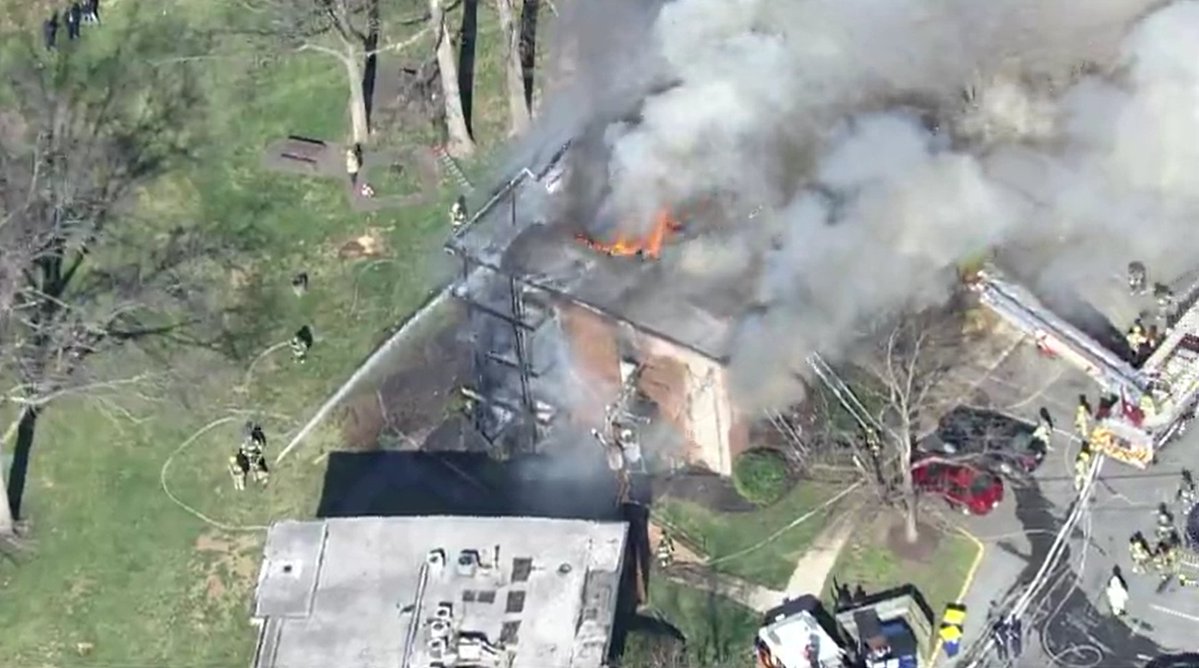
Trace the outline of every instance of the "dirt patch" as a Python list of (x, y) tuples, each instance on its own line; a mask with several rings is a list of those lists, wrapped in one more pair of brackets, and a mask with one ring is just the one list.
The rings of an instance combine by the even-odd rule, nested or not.
[(195, 540), (194, 549), (198, 554), (195, 567), (200, 577), (198, 586), (207, 602), (214, 603), (221, 601), (231, 591), (237, 591), (247, 588), (256, 578), (258, 567), (258, 537), (247, 534), (235, 535), (218, 532), (214, 530), (202, 534)]
[(415, 343), (393, 371), (372, 391), (364, 392), (349, 400), (341, 418), (343, 441), (352, 450), (371, 450), (383, 447), (391, 449), (418, 449), (424, 441), (454, 410), (461, 398), (458, 389), (469, 381), (471, 362), (470, 346), (458, 337), (458, 324), (455, 320), (423, 340)]
[(896, 556), (905, 561), (919, 563), (928, 563), (936, 551), (941, 539), (941, 530), (936, 527), (918, 522), (917, 528), (919, 537), (917, 541), (913, 543), (906, 540), (905, 521), (902, 518), (891, 523), (886, 529), (885, 544)]
[(338, 249), (337, 254), (339, 258), (351, 260), (365, 258), (378, 258), (386, 253), (386, 245), (382, 232), (374, 228), (368, 228), (364, 233), (341, 244)]

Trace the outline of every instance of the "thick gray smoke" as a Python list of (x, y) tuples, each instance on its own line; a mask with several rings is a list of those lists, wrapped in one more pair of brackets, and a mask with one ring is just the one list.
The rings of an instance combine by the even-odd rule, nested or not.
[[(645, 95), (635, 122), (610, 121), (603, 135), (608, 148), (606, 218), (648, 223), (660, 207), (717, 198), (726, 214), (718, 244), (701, 235), (682, 242), (683, 265), (694, 270), (758, 266), (758, 310), (741, 322), (732, 365), (738, 377), (752, 380), (739, 395), (753, 407), (794, 399), (790, 370), (803, 371), (802, 359), (813, 350), (835, 355), (844, 350), (860, 323), (882, 312), (937, 304), (950, 293), (953, 263), (989, 248), (1008, 248), (1021, 268), (1044, 280), (1065, 284), (1108, 279), (1136, 258), (1166, 273), (1176, 271), (1199, 242), (1193, 223), (1199, 213), (1199, 3), (1102, 0), (1081, 6), (1074, 0), (946, 0), (674, 0), (658, 8), (647, 44), (634, 39), (629, 61), (608, 58), (605, 71), (630, 73), (618, 96)], [(580, 81), (598, 81), (604, 74), (578, 62)], [(661, 82), (673, 84), (663, 92), (645, 93)], [(750, 219), (746, 213), (759, 205), (767, 211)]]

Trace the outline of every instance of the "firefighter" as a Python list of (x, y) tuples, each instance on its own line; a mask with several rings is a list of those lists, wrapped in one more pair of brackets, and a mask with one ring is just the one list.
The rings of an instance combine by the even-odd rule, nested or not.
[(1118, 566), (1114, 566), (1106, 588), (1106, 593), (1110, 608), (1115, 616), (1122, 616), (1125, 612), (1129, 596), (1126, 585), (1122, 577)]
[(1033, 440), (1043, 443), (1046, 449), (1050, 449), (1050, 442), (1052, 431), (1045, 423), (1041, 422), (1037, 426), (1032, 435)]
[(1174, 547), (1169, 541), (1163, 540), (1159, 540), (1155, 548), (1153, 560), (1154, 565), (1159, 574), (1161, 581), (1164, 582), (1174, 573), (1177, 557)]
[(1175, 531), (1172, 514), (1169, 511), (1165, 503), (1160, 503), (1158, 509), (1156, 519), (1156, 525), (1155, 532), (1159, 541), (1168, 540), (1174, 535)]
[(1148, 543), (1141, 532), (1136, 532), (1130, 539), (1129, 547), (1133, 573), (1144, 573), (1147, 569), (1152, 557)]
[(289, 342), (295, 361), (300, 364), (305, 363), (310, 349), (314, 343), (314, 337), (311, 328), (306, 325), (299, 329)]
[(450, 220), (452, 229), (456, 231), (462, 227), (467, 221), (467, 213), (465, 196), (461, 195), (453, 203), (450, 210)]
[(675, 549), (673, 539), (669, 531), (664, 529), (656, 551), (656, 555), (660, 568), (666, 568), (672, 564)]
[(251, 474), (260, 485), (266, 486), (269, 480), (269, 471), (264, 453), (266, 445), (266, 439), (265, 434), (261, 426), (253, 422), (246, 422), (242, 442), (234, 456), (230, 458), (229, 469), (234, 481), (235, 490), (244, 490), (247, 476)]
[(1051, 450), (1051, 439), (1054, 427), (1051, 415), (1049, 413), (1047, 408), (1042, 407), (1039, 411), (1037, 426), (1032, 435), (1033, 439), (1039, 441), (1044, 444), (1046, 450)]
[(1075, 414), (1075, 428), (1081, 440), (1086, 441), (1089, 436), (1092, 411), (1087, 398), (1085, 394), (1079, 394), (1079, 402)]
[(1146, 288), (1147, 282), (1147, 271), (1145, 265), (1139, 261), (1134, 261), (1129, 263), (1128, 268), (1128, 284), (1130, 293), (1134, 295), (1143, 294)]
[(1080, 492), (1085, 484), (1089, 473), (1092, 454), (1088, 443), (1084, 441), (1074, 461), (1074, 485), (1076, 492)]
[(1135, 359), (1139, 359), (1143, 353), (1148, 340), (1146, 336), (1145, 328), (1140, 318), (1137, 318), (1126, 334), (1126, 341), (1132, 354)]
[(1176, 304), (1173, 292), (1168, 286), (1157, 282), (1154, 287), (1154, 295), (1157, 303), (1159, 319), (1168, 327), (1171, 321), (1176, 314)]
[(1191, 472), (1184, 468), (1181, 473), (1181, 480), (1176, 496), (1186, 512), (1195, 504), (1196, 496), (1196, 490), (1194, 481)]
[(297, 297), (301, 297), (307, 293), (309, 285), (309, 277), (307, 272), (300, 272), (292, 278), (291, 283), (292, 290)]

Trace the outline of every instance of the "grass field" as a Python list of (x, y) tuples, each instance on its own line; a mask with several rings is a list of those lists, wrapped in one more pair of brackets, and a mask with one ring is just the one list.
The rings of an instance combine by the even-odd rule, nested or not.
[[(726, 513), (716, 512), (690, 502), (666, 499), (655, 509), (668, 524), (680, 531), (709, 557), (716, 560), (736, 554), (740, 555), (713, 564), (716, 569), (774, 589), (784, 589), (797, 561), (825, 524), (827, 513), (821, 512), (791, 528), (785, 528), (828, 499), (837, 490), (825, 485), (802, 480), (777, 502), (761, 510), (745, 513)], [(781, 534), (772, 540), (768, 540), (781, 530)]]
[[(420, 304), (439, 280), (449, 189), (427, 207), (370, 214), (351, 213), (338, 182), (269, 173), (259, 168), (260, 153), (267, 143), (292, 133), (341, 141), (345, 133), (345, 86), (338, 62), (315, 53), (246, 62), (254, 50), (243, 37), (219, 36), (211, 50), (222, 57), (195, 62), (208, 103), (193, 162), (161, 178), (139, 195), (138, 210), (144, 217), (193, 221), (237, 241), (242, 250), (237, 270), (211, 277), (249, 308), (226, 324), (247, 354), (235, 361), (203, 349), (180, 348), (163, 363), (132, 349), (94, 360), (100, 372), (121, 375), (134, 368), (155, 371), (156, 379), (139, 390), (74, 398), (52, 404), (39, 424), (23, 512), (30, 521), (32, 546), (17, 565), (0, 560), (0, 666), (240, 666), (248, 663), (255, 636), (248, 622), (250, 592), (257, 570), (262, 526), (277, 518), (312, 516), (323, 475), (322, 453), (336, 444), (336, 433), (328, 426), (274, 472), (270, 488), (234, 494), (225, 467), (246, 417), (255, 416), (266, 426), (271, 448), (277, 448), (402, 318)], [(122, 22), (156, 21), (156, 29), (220, 29), (219, 3), (182, 3), (166, 24), (155, 8), (124, 0), (108, 8), (103, 29), (88, 31), (75, 59), (119, 35)], [(493, 17), (481, 9), (475, 106), (477, 135), (485, 150), (503, 140), (502, 91)], [(284, 341), (302, 324), (311, 324), (319, 339), (306, 366), (292, 365), (285, 347), (259, 360), (247, 379), (246, 367), (262, 350)], [(371, 229), (386, 242), (385, 260), (371, 266), (337, 259), (337, 246)], [(289, 277), (302, 269), (312, 276), (310, 293), (300, 299), (290, 294)], [(210, 520), (201, 519), (171, 501), (159, 484), (166, 462), (165, 480), (172, 494)]]
[[(716, 595), (700, 592), (659, 578), (651, 581), (649, 606), (645, 613), (672, 624), (686, 639), (686, 657), (677, 666), (719, 666), (723, 668), (746, 668), (753, 665), (752, 641), (760, 625), (760, 615)], [(654, 640), (643, 632), (630, 633), (622, 664), (626, 668), (660, 668), (655, 664), (651, 645)]]
[[(860, 584), (868, 594), (907, 584), (915, 585), (923, 595), (934, 615), (940, 616), (946, 604), (956, 601), (979, 550), (978, 545), (957, 531), (946, 531), (934, 537), (937, 541), (936, 548), (928, 558), (917, 561), (903, 560), (886, 546), (886, 531), (893, 516), (884, 515), (857, 530), (842, 551), (825, 587), (825, 600), (831, 608), (834, 598), (832, 590), (833, 581), (852, 587)], [(927, 526), (925, 532), (940, 531)]]

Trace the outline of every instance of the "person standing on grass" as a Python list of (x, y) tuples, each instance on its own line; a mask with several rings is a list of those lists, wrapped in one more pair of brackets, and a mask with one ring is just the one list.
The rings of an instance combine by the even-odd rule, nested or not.
[(100, 25), (99, 10), (99, 0), (85, 0), (83, 11), (83, 18), (85, 22)]
[(314, 343), (314, 336), (310, 327), (306, 325), (298, 330), (289, 342), (293, 357), (296, 363), (303, 364), (307, 361), (308, 352)]
[(80, 38), (80, 30), (83, 12), (80, 3), (76, 1), (72, 3), (67, 13), (68, 40), (74, 40)]
[(59, 26), (58, 12), (54, 12), (44, 23), (43, 28), (44, 43), (47, 50), (52, 50), (56, 48), (56, 39)]
[(358, 177), (362, 164), (362, 156), (361, 145), (357, 143), (347, 149), (346, 154), (346, 167), (350, 180), (351, 186), (356, 189), (358, 182)]

